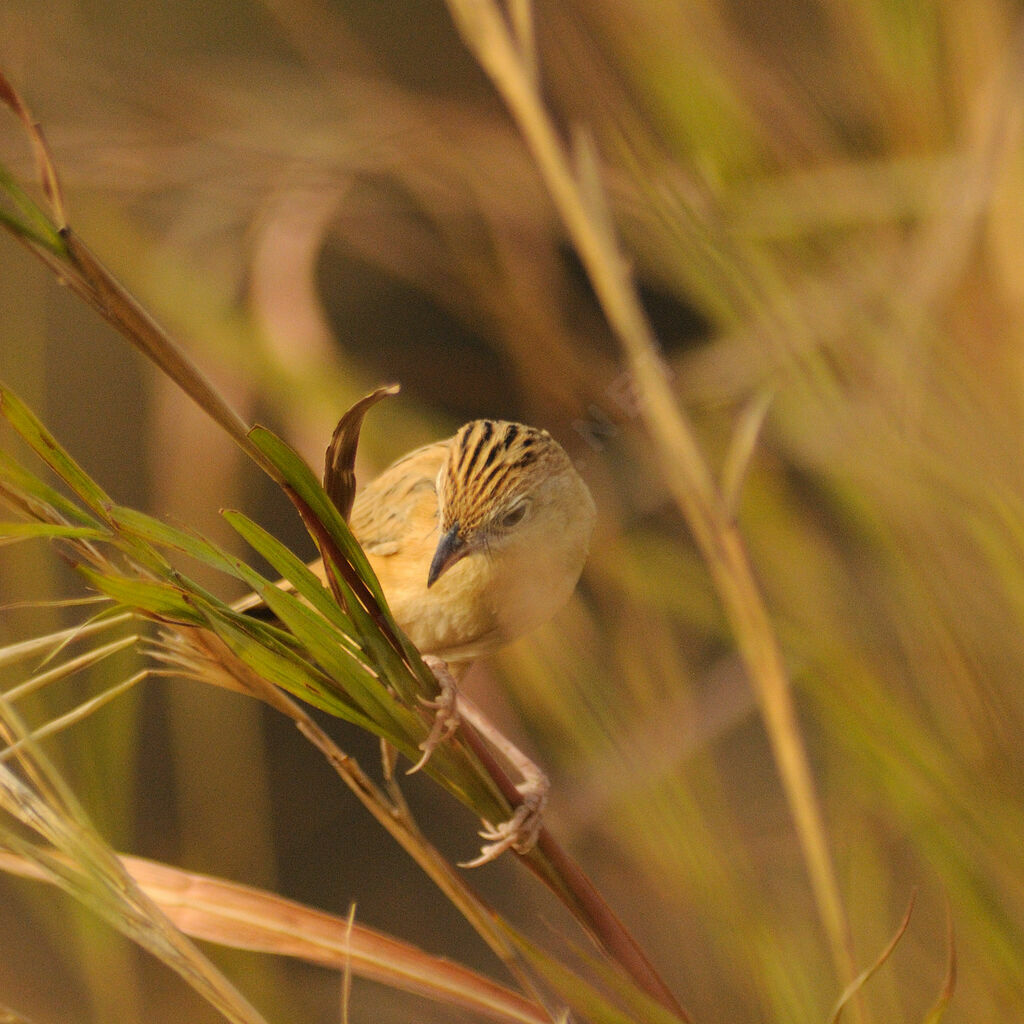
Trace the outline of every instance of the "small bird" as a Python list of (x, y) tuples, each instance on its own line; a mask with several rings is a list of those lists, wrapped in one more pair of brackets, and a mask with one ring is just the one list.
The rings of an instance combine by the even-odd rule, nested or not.
[(575, 588), (588, 552), (597, 512), (590, 492), (562, 447), (546, 431), (512, 422), (483, 419), (465, 424), (453, 437), (418, 449), (399, 459), (355, 497), (349, 523), (376, 573), (396, 621), (422, 653), (441, 687), (433, 729), (421, 746), (424, 755), (411, 771), (423, 767), (433, 750), (466, 719), (522, 774), (521, 802), (509, 820), (496, 824), (485, 821), (480, 835), (487, 841), (478, 857), (464, 865), (478, 867), (510, 848), (526, 854), (539, 837), (549, 784), (545, 774), (464, 697), (458, 696), (449, 664), (458, 672), (465, 664), (525, 634), (550, 619), (564, 605)]
[[(510, 848), (527, 853), (539, 834), (549, 784), (544, 774), (467, 699), (457, 694), (455, 677), (470, 661), (493, 651), (549, 620), (572, 595), (586, 559), (597, 513), (590, 492), (562, 447), (544, 430), (513, 422), (484, 419), (467, 423), (450, 438), (414, 450), (392, 464), (353, 499), (350, 465), (362, 412), (386, 390), (380, 390), (356, 407), (355, 432), (335, 432), (344, 452), (343, 485), (332, 495), (349, 524), (376, 574), (398, 625), (418, 648), (438, 681), (441, 696), (428, 704), (436, 712), (432, 729), (420, 747), (424, 755), (410, 771), (417, 771), (463, 719), (469, 721), (524, 777), (518, 788), (522, 801), (508, 821), (494, 825), (486, 821), (481, 836), (489, 842), (467, 867), (486, 863)], [(255, 593), (234, 604), (237, 610), (257, 615), (266, 608)], [(324, 579), (323, 561), (311, 566)], [(329, 466), (337, 453), (328, 450)]]
[(483, 419), (467, 423), (451, 438), (419, 448), (399, 459), (356, 496), (349, 523), (380, 581), (396, 621), (421, 652), (462, 664), (492, 651), (546, 622), (564, 605), (575, 588), (587, 555), (596, 515), (591, 493), (561, 446), (546, 431), (512, 422)]

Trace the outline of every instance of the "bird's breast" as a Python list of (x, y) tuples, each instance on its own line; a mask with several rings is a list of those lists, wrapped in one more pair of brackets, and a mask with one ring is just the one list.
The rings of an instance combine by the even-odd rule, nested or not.
[(472, 659), (487, 653), (503, 642), (490, 593), (493, 581), (487, 554), (476, 551), (452, 566), (429, 589), (426, 585), (431, 556), (410, 560), (399, 558), (370, 558), (397, 622), (421, 651), (455, 661)]

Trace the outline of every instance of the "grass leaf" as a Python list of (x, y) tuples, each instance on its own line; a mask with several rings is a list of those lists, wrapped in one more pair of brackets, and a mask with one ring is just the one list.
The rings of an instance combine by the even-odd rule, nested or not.
[(45, 463), (91, 508), (102, 518), (106, 518), (106, 508), (113, 503), (104, 490), (95, 482), (57, 441), (25, 403), (7, 387), (0, 383), (0, 413)]
[(304, 460), (276, 434), (257, 425), (249, 433), (250, 439), (281, 472), (287, 484), (307, 508), (327, 530), (331, 538), (373, 595), (381, 609), (386, 609), (386, 601), (367, 559), (338, 510)]
[(0, 544), (10, 543), (34, 538), (53, 539), (76, 539), (105, 540), (110, 538), (109, 532), (90, 527), (78, 526), (66, 526), (60, 524), (17, 521), (13, 522), (0, 522)]
[(916, 892), (912, 897), (902, 919), (897, 928), (895, 933), (874, 963), (859, 973), (846, 987), (837, 1002), (830, 1018), (830, 1024), (837, 1024), (844, 1009), (868, 981), (889, 959), (905, 933), (910, 921), (916, 899)]
[(5, 494), (29, 515), (37, 517), (41, 511), (50, 522), (69, 522), (100, 529), (102, 523), (60, 492), (24, 468), (7, 453), (0, 450), (0, 492)]
[(84, 565), (77, 565), (77, 570), (99, 591), (120, 604), (139, 611), (151, 617), (195, 625), (203, 625), (204, 621), (184, 595), (181, 587), (164, 582), (100, 572)]
[(333, 581), (368, 655), (386, 673), (389, 681), (408, 704), (421, 692), (432, 694), (436, 691), (436, 683), (394, 621), (373, 570), (342, 516), (306, 463), (283, 441), (265, 428), (255, 426), (249, 435), (252, 442), (278, 470), (285, 482), (286, 489), (319, 547), (327, 565), (335, 571), (327, 577)]
[(312, 705), (375, 733), (379, 732), (376, 723), (362, 712), (328, 675), (305, 659), (275, 635), (271, 627), (235, 612), (225, 606), (213, 604), (191, 596), (190, 602), (201, 622), (221, 639), (233, 654), (264, 679)]
[(350, 649), (351, 639), (341, 634), (315, 611), (290, 594), (271, 584), (259, 588), (258, 592), (274, 615), (278, 617), (327, 676), (333, 680), (338, 688), (378, 724), (377, 732), (406, 749), (410, 747), (410, 716), (385, 689), (383, 682), (364, 665)]
[(243, 513), (225, 509), (222, 513), (225, 519), (254, 550), (259, 554), (306, 600), (344, 633), (352, 635), (354, 627), (350, 619), (315, 573), (287, 547)]

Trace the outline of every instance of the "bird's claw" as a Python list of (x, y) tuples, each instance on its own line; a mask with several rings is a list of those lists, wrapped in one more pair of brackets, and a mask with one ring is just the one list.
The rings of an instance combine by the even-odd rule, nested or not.
[(489, 740), (522, 775), (523, 781), (516, 787), (521, 799), (508, 820), (495, 825), (485, 819), (479, 835), (485, 842), (477, 858), (459, 865), (465, 867), (477, 867), (495, 860), (507, 850), (511, 849), (520, 854), (528, 854), (536, 844), (543, 826), (543, 813), (548, 800), (550, 782), (543, 773), (466, 700), (460, 701), (456, 682), (446, 662), (437, 656), (423, 655), (424, 663), (433, 673), (439, 688), (438, 696), (432, 700), (420, 698), (421, 703), (435, 713), (429, 734), (418, 746), (423, 755), (407, 772), (412, 775), (426, 765), (435, 749), (452, 737), (465, 716), (468, 723)]
[(543, 826), (543, 813), (547, 804), (550, 784), (546, 776), (539, 774), (517, 787), (523, 799), (508, 820), (497, 825), (484, 821), (484, 828), (477, 834), (486, 841), (477, 857), (470, 861), (460, 863), (461, 867), (469, 868), (478, 867), (497, 859), (506, 850), (511, 849), (522, 855), (529, 853), (536, 844)]
[(458, 692), (456, 682), (444, 660), (430, 655), (424, 655), (423, 660), (434, 676), (439, 686), (439, 696), (432, 700), (419, 698), (422, 705), (434, 712), (432, 727), (426, 738), (418, 745), (423, 755), (406, 773), (411, 774), (417, 772), (427, 764), (434, 750), (449, 739), (459, 727), (461, 720), (458, 705)]

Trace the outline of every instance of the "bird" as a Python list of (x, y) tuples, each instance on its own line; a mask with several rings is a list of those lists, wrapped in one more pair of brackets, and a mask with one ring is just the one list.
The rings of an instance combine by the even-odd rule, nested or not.
[[(349, 469), (363, 408), (356, 406), (354, 431), (337, 430), (327, 464), (346, 463), (341, 484), (332, 494), (377, 577), (396, 623), (419, 650), (440, 685), (440, 697), (427, 703), (436, 713), (432, 729), (420, 746), (423, 756), (409, 771), (417, 771), (465, 719), (521, 774), (520, 801), (509, 820), (495, 825), (484, 821), (482, 854), (463, 866), (478, 866), (496, 858), (509, 847), (526, 854), (539, 836), (549, 785), (546, 775), (457, 690), (457, 679), (475, 659), (489, 654), (547, 622), (565, 605), (577, 585), (588, 554), (597, 512), (589, 489), (562, 446), (545, 430), (512, 421), (480, 419), (465, 424), (452, 437), (420, 447), (399, 458), (352, 498), (354, 480)], [(258, 615), (268, 611), (255, 594), (235, 603), (236, 610)], [(327, 574), (321, 559), (310, 566), (323, 582)], [(387, 391), (382, 389), (363, 402), (364, 408)]]
[[(588, 554), (597, 512), (589, 489), (562, 446), (545, 430), (504, 420), (479, 419), (465, 424), (453, 436), (418, 448), (395, 460), (342, 509), (382, 588), (395, 621), (421, 653), (462, 668), (549, 621), (568, 600), (576, 586)], [(255, 593), (234, 603), (235, 610), (265, 617), (269, 612)], [(323, 560), (315, 560), (309, 567), (326, 583)]]
[(419, 448), (396, 460), (355, 497), (349, 524), (377, 576), (396, 622), (420, 651), (458, 667), (494, 651), (545, 623), (568, 601), (582, 573), (597, 515), (591, 492), (561, 445), (545, 430), (510, 421), (480, 419), (465, 424), (452, 437)]
[(463, 865), (472, 868), (489, 862), (508, 849), (527, 854), (539, 837), (550, 783), (542, 771), (456, 689), (456, 678), (470, 663), (544, 624), (567, 603), (581, 576), (595, 525), (596, 508), (589, 489), (562, 446), (545, 430), (510, 421), (481, 419), (464, 424), (451, 438), (421, 447), (398, 459), (355, 496), (348, 522), (378, 578), (396, 622), (420, 651), (440, 685), (440, 697), (429, 703), (437, 713), (429, 735), (419, 746), (424, 755), (409, 771), (421, 769), (436, 748), (467, 719), (523, 777), (518, 789), (521, 801), (507, 821), (496, 824), (486, 821), (479, 835), (486, 841), (479, 856)]

